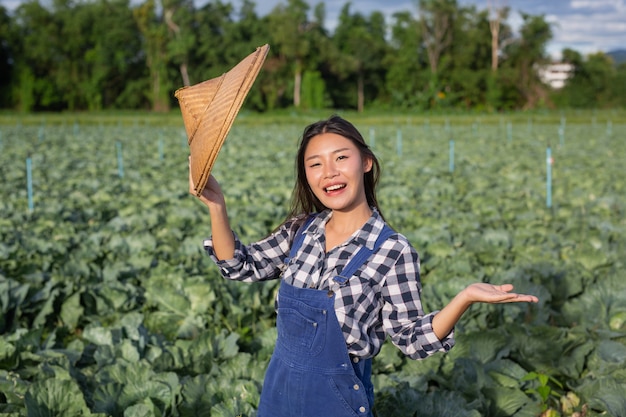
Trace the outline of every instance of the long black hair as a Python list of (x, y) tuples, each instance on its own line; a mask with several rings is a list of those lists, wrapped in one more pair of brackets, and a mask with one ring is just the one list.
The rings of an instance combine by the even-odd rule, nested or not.
[(313, 193), (307, 181), (304, 158), (307, 147), (311, 139), (318, 135), (326, 133), (334, 133), (352, 141), (360, 152), (362, 159), (370, 158), (372, 162), (372, 169), (364, 174), (364, 187), (368, 205), (377, 209), (382, 217), (382, 213), (376, 198), (376, 188), (380, 175), (380, 166), (377, 158), (354, 125), (337, 115), (330, 116), (330, 118), (313, 123), (305, 128), (300, 143), (296, 160), (296, 182), (292, 193), (291, 210), (286, 220), (296, 217), (302, 217), (314, 212), (320, 212), (327, 209)]

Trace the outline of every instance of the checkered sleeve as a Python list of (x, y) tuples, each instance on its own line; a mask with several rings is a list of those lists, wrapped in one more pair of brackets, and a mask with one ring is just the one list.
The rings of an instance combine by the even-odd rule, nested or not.
[(437, 337), (432, 328), (432, 320), (437, 311), (425, 314), (420, 300), (421, 288), (418, 253), (407, 241), (400, 253), (395, 264), (388, 273), (382, 290), (383, 299), (382, 318), (385, 331), (390, 337), (392, 341), (404, 354), (413, 359), (423, 359), (437, 352), (448, 352), (454, 345), (454, 331), (442, 340)]
[(203, 245), (205, 250), (218, 267), (222, 276), (227, 279), (248, 282), (254, 282), (275, 279), (279, 277), (282, 270), (284, 260), (288, 255), (291, 243), (297, 229), (293, 221), (287, 221), (274, 232), (262, 240), (245, 246), (234, 231), (233, 233), (235, 240), (235, 251), (233, 259), (225, 260), (220, 260), (215, 256), (212, 237), (204, 240)]

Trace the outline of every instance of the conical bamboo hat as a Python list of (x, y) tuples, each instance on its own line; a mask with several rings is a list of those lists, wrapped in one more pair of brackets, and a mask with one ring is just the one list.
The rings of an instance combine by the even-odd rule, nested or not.
[(262, 66), (269, 50), (269, 44), (258, 48), (229, 71), (218, 77), (190, 86), (182, 87), (175, 92), (175, 97), (178, 99), (188, 139), (190, 150), (190, 169), (196, 195), (200, 195), (208, 180), (212, 168), (219, 152), (246, 97)]

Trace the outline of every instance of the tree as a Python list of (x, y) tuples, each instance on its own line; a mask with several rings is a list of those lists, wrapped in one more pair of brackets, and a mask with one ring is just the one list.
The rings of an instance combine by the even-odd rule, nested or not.
[(13, 79), (14, 69), (14, 62), (15, 58), (13, 49), (17, 43), (16, 30), (15, 25), (4, 6), (0, 5), (0, 108), (5, 107), (11, 107), (13, 104), (12, 100), (11, 87)]
[(516, 89), (516, 106), (527, 109), (547, 104), (548, 95), (537, 74), (537, 68), (547, 62), (546, 46), (552, 35), (551, 27), (542, 14), (537, 16), (521, 13), (523, 22), (520, 28), (520, 38), (508, 46), (504, 52), (509, 86)]
[(505, 23), (509, 16), (510, 8), (501, 6), (499, 0), (489, 0), (489, 25), (491, 36), (491, 73), (487, 77), (486, 95), (485, 99), (487, 108), (492, 109), (497, 109), (502, 108), (502, 90), (500, 81), (501, 75), (497, 74), (500, 61), (500, 55), (502, 51), (513, 39), (512, 31), (509, 25)]
[[(68, 64), (62, 67), (64, 71), (59, 73), (56, 83), (74, 95), (67, 98), (69, 110), (76, 109), (100, 110), (106, 107), (125, 107), (142, 103), (140, 97), (131, 97), (136, 92), (126, 91), (132, 84), (126, 81), (141, 75), (143, 63), (141, 59), (141, 46), (138, 29), (133, 19), (132, 11), (128, 0), (118, 1), (99, 0), (89, 3), (82, 3), (73, 7), (63, 8), (56, 13), (62, 17), (64, 38), (77, 40), (65, 43), (64, 55)], [(72, 84), (64, 84), (70, 79)]]
[(229, 47), (232, 51), (234, 59), (239, 59), (243, 56), (249, 53), (257, 47), (270, 42), (272, 29), (266, 19), (261, 19), (255, 11), (255, 6), (253, 2), (249, 0), (243, 0), (241, 7), (232, 23), (227, 26), (225, 37), (228, 42)]
[[(92, 12), (93, 8), (88, 4), (82, 4), (74, 5), (71, 0), (54, 0), (54, 18), (56, 22), (59, 39), (57, 46), (58, 59), (56, 60), (53, 80), (69, 110), (73, 111), (83, 108), (100, 109), (101, 95), (97, 87), (101, 74), (95, 70), (92, 74), (89, 70), (90, 62), (84, 58), (88, 58), (93, 48), (91, 30), (97, 16)], [(89, 103), (87, 96), (80, 90), (87, 90), (92, 99)]]
[(617, 72), (611, 59), (605, 54), (601, 52), (588, 55), (585, 60), (579, 52), (569, 49), (564, 49), (562, 53), (563, 61), (572, 64), (574, 68), (573, 76), (562, 90), (554, 94), (555, 101), (562, 106), (578, 108), (594, 108), (603, 107), (619, 103), (619, 101), (615, 100), (613, 92), (618, 85), (613, 82), (616, 78)]
[(133, 17), (133, 11), (130, 5), (130, 0), (100, 0), (92, 4), (93, 12), (96, 17), (91, 28), (92, 47), (85, 59), (89, 61), (90, 69), (94, 82), (93, 88), (97, 90), (101, 98), (96, 108), (145, 108), (147, 101), (143, 93), (147, 86), (145, 82), (146, 66), (139, 29)]
[(333, 40), (339, 54), (333, 64), (337, 71), (345, 79), (354, 76), (356, 84), (356, 107), (359, 112), (363, 112), (365, 100), (365, 85), (368, 81), (373, 87), (380, 87), (380, 83), (375, 79), (380, 71), (382, 62), (386, 54), (385, 25), (383, 14), (376, 12), (371, 14), (369, 20), (359, 13), (350, 14), (350, 3), (346, 3), (342, 9)]
[(168, 62), (167, 43), (168, 38), (167, 31), (167, 27), (162, 21), (161, 17), (156, 14), (156, 5), (154, 0), (147, 0), (132, 11), (142, 36), (147, 65), (149, 72), (149, 83), (150, 93), (148, 97), (152, 105), (152, 111), (163, 112), (169, 111), (170, 107), (170, 95), (172, 83), (168, 78), (167, 67)]
[(36, 0), (20, 4), (15, 13), (19, 43), (17, 41), (13, 46), (15, 60), (14, 69), (17, 76), (14, 96), (21, 111), (28, 112), (41, 109), (50, 110), (58, 110), (62, 109), (63, 102), (60, 91), (52, 80), (54, 74), (57, 70), (57, 63), (61, 57), (59, 44), (61, 40), (59, 32), (59, 25), (53, 13), (40, 5)]
[(616, 67), (615, 74), (611, 83), (613, 87), (611, 90), (611, 94), (612, 100), (610, 104), (614, 107), (622, 108), (622, 109), (626, 108), (626, 63), (621, 63)]
[(308, 20), (307, 15), (309, 8), (308, 4), (303, 0), (288, 0), (287, 5), (280, 4), (270, 13), (269, 20), (270, 25), (273, 29), (272, 33), (274, 42), (284, 62), (293, 62), (293, 105), (299, 108), (301, 101), (301, 90), (302, 76), (307, 64), (307, 60), (311, 46), (310, 33), (315, 24)]
[(213, 1), (207, 3), (196, 11), (193, 26), (198, 42), (190, 53), (192, 56), (189, 71), (192, 84), (219, 76), (226, 71), (242, 57), (235, 51), (230, 50), (237, 48), (230, 45), (227, 49), (225, 38), (233, 31), (229, 28), (233, 25), (233, 7), (229, 4), (225, 4), (219, 1)]
[(386, 76), (386, 88), (391, 100), (392, 105), (406, 107), (428, 108), (430, 97), (426, 97), (424, 86), (428, 84), (428, 58), (424, 49), (418, 22), (409, 11), (398, 12), (393, 15), (394, 22), (391, 27), (391, 34), (390, 49), (385, 59), (384, 64), (387, 69)]
[(194, 10), (194, 6), (192, 0), (163, 0), (163, 12), (164, 20), (170, 32), (170, 39), (167, 45), (170, 61), (178, 65), (183, 85), (187, 86), (191, 85), (188, 69), (189, 63), (189, 54), (196, 41), (195, 35), (192, 30), (192, 22)]
[(438, 70), (439, 60), (444, 52), (453, 42), (453, 29), (454, 20), (457, 9), (457, 4), (456, 0), (418, 0), (419, 19), (422, 33), (422, 38), (428, 54), (431, 72), (435, 75)]
[(303, 75), (301, 104), (303, 108), (316, 109), (320, 109), (326, 107), (330, 102), (330, 96), (327, 87), (327, 80), (332, 77), (332, 63), (334, 60), (336, 49), (328, 33), (324, 27), (324, 23), (326, 15), (325, 3), (319, 3), (314, 7), (313, 16), (312, 27), (309, 35), (311, 40), (311, 48), (308, 60), (308, 68)]
[(438, 75), (442, 90), (439, 94), (437, 104), (448, 106), (461, 106), (468, 108), (484, 106), (486, 99), (486, 93), (489, 89), (488, 79), (492, 74), (490, 62), (491, 54), (491, 46), (487, 11), (478, 12), (473, 5), (458, 8), (453, 28), (455, 41), (441, 61), (440, 70)]
[[(226, 58), (234, 64), (260, 46), (271, 42), (271, 29), (267, 18), (261, 19), (255, 11), (255, 4), (249, 0), (243, 0), (242, 4), (234, 19), (225, 26), (224, 41), (227, 42), (229, 54)], [(264, 68), (260, 73), (253, 89), (251, 89), (246, 99), (245, 106), (261, 111), (278, 106), (278, 92), (280, 88), (280, 84), (283, 74), (280, 70), (280, 64), (275, 55), (276, 50), (275, 45), (270, 45), (271, 47), (265, 62)]]
[(491, 68), (493, 72), (497, 71), (499, 63), (499, 58), (501, 39), (501, 30), (502, 22), (507, 20), (509, 13), (509, 7), (500, 7), (499, 0), (489, 0), (489, 24), (491, 35)]

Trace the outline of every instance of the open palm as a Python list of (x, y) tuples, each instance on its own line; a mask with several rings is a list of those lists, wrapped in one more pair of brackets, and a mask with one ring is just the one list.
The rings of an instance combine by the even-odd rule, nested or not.
[(510, 284), (496, 285), (485, 283), (475, 283), (468, 286), (465, 291), (468, 298), (472, 302), (497, 303), (526, 302), (538, 303), (538, 299), (536, 296), (511, 292), (515, 288)]

